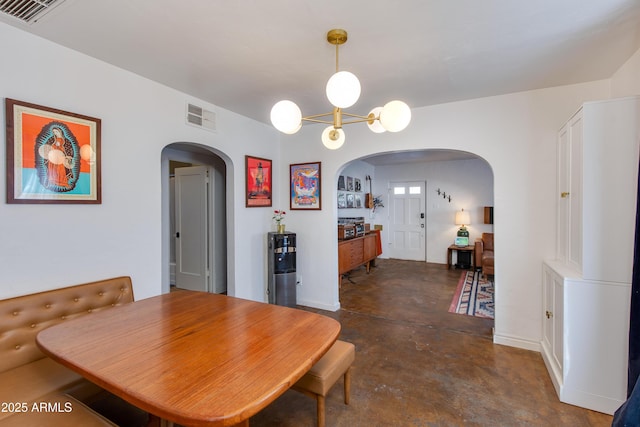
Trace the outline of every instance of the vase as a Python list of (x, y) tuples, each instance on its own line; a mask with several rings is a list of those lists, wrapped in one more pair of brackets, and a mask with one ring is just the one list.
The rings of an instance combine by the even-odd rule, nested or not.
[(277, 233), (282, 234), (285, 232), (285, 224), (277, 224)]

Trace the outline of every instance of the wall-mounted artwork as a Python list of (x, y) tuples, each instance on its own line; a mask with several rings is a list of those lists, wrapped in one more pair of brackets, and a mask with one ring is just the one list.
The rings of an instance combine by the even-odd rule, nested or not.
[(321, 210), (321, 162), (310, 163), (290, 164), (290, 210)]
[(338, 208), (343, 209), (341, 208), (346, 208), (346, 194), (344, 193), (338, 193), (338, 197), (337, 201), (338, 203)]
[(272, 206), (272, 160), (249, 156), (245, 156), (245, 191), (246, 207), (268, 207)]
[(6, 114), (7, 198), (7, 203), (92, 204), (101, 204), (101, 161), (100, 154), (101, 120), (91, 117), (6, 98), (5, 102)]

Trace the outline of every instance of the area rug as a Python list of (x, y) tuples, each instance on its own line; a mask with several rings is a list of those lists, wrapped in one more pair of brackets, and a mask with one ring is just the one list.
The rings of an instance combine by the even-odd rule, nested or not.
[(465, 271), (462, 274), (449, 309), (451, 313), (463, 314), (478, 317), (494, 319), (494, 286), (492, 281), (482, 277), (479, 271)]

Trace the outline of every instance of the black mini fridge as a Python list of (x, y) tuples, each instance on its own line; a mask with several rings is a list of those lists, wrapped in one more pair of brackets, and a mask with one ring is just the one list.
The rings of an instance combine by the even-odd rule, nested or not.
[(267, 294), (269, 303), (283, 306), (296, 307), (296, 234), (289, 232), (284, 233), (268, 232), (268, 241), (267, 248), (268, 275)]

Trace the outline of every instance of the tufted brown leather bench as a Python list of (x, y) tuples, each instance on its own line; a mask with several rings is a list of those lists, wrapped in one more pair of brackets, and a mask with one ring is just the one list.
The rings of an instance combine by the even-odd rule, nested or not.
[[(131, 277), (118, 277), (89, 283), (6, 299), (0, 301), (0, 402), (26, 404), (27, 412), (0, 411), (0, 426), (11, 425), (38, 425), (40, 419), (52, 415), (45, 424), (49, 426), (66, 425), (114, 425), (84, 405), (79, 401), (100, 393), (101, 389), (74, 372), (46, 357), (36, 345), (36, 336), (42, 329), (70, 319), (134, 301)], [(56, 408), (55, 402), (68, 402), (74, 410), (55, 414), (35, 411), (33, 406), (49, 402)]]
[(292, 388), (316, 399), (317, 403), (317, 419), (318, 427), (324, 427), (325, 423), (325, 397), (330, 389), (342, 375), (344, 377), (344, 400), (345, 404), (349, 404), (350, 396), (350, 376), (351, 366), (355, 358), (355, 346), (351, 343), (337, 340), (327, 352)]

